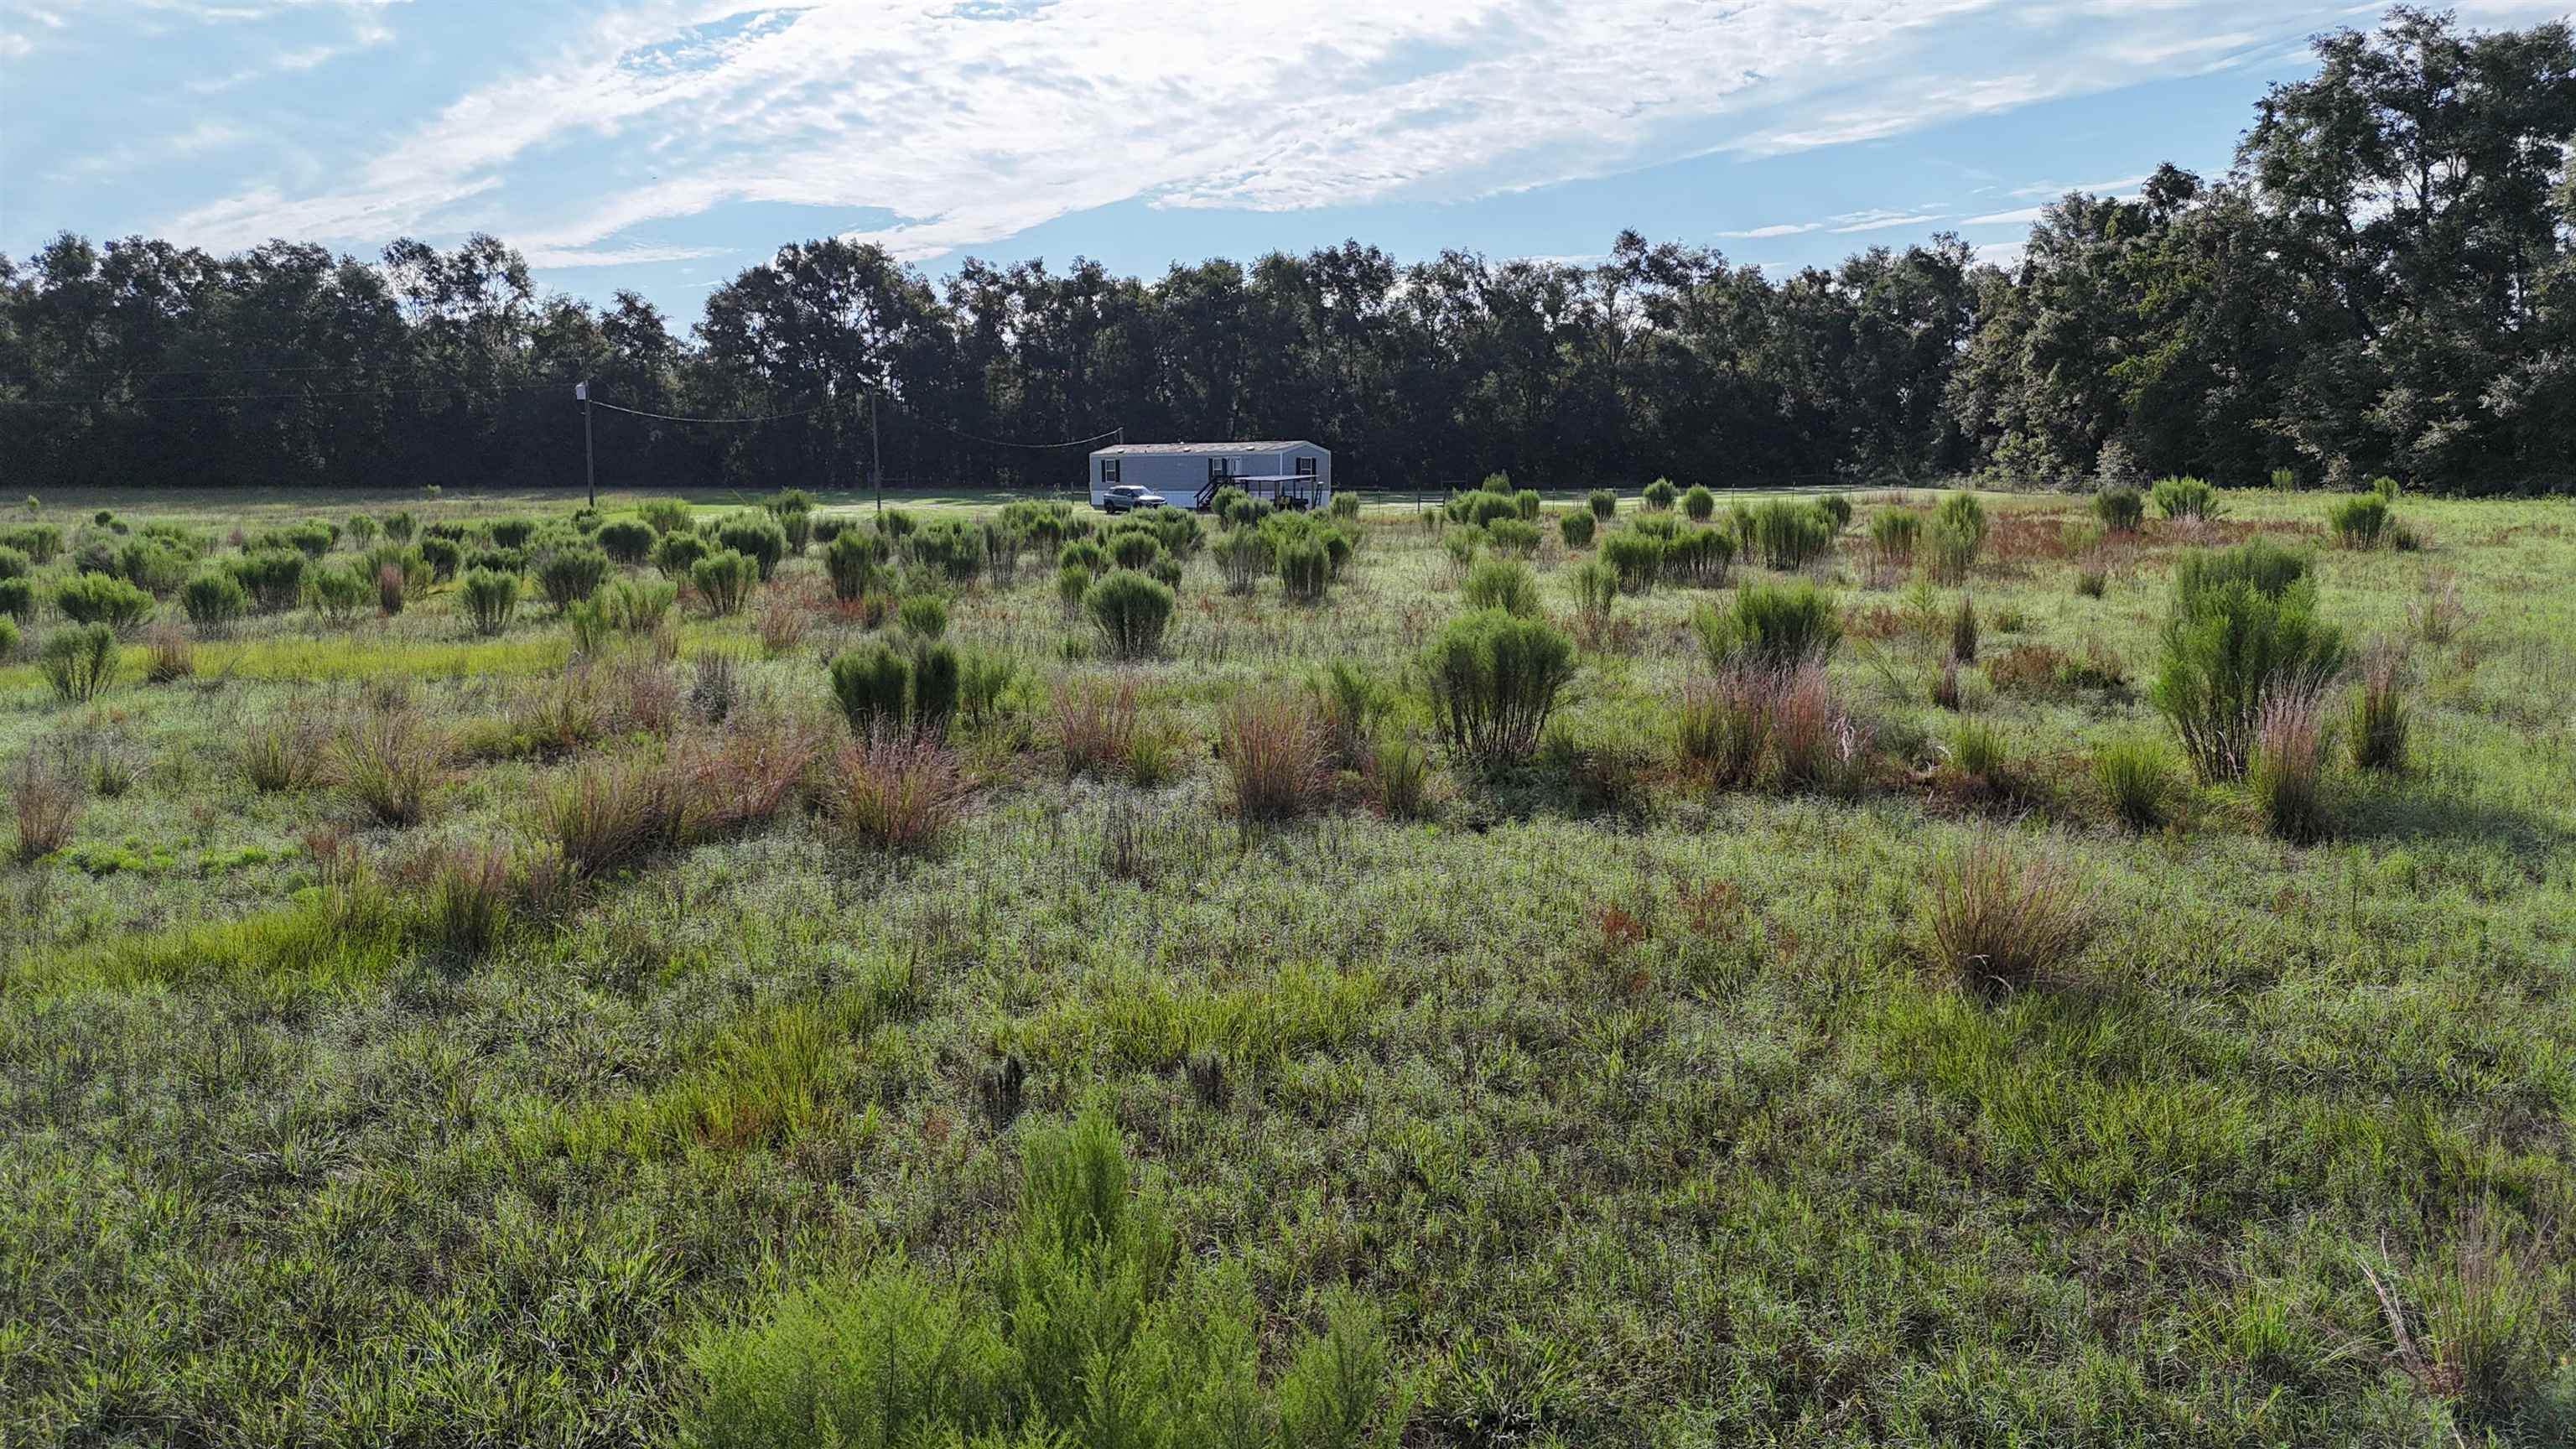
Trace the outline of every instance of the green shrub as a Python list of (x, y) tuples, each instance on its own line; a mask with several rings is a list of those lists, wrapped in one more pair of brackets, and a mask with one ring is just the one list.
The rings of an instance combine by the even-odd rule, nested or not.
[(676, 499), (655, 499), (647, 502), (638, 509), (638, 518), (658, 535), (668, 535), (690, 532), (695, 528), (695, 512), (683, 501)]
[(54, 594), (54, 606), (67, 618), (79, 624), (104, 624), (119, 633), (129, 632), (149, 620), (156, 607), (152, 595), (123, 580), (105, 574), (77, 574), (58, 585)]
[(1816, 500), (1816, 506), (1830, 521), (1837, 532), (1849, 525), (1854, 515), (1853, 505), (1847, 496), (1839, 492), (1825, 493)]
[(1704, 485), (1694, 484), (1683, 493), (1680, 499), (1682, 510), (1689, 519), (1699, 522), (1706, 522), (1713, 514), (1716, 507), (1716, 495)]
[(1703, 606), (1693, 617), (1693, 628), (1712, 667), (1722, 669), (1744, 662), (1779, 671), (1829, 659), (1840, 645), (1843, 630), (1832, 597), (1814, 584), (1804, 580), (1787, 583), (1752, 583), (1739, 590), (1729, 610)]
[(1446, 506), (1446, 515), (1453, 522), (1481, 527), (1500, 519), (1516, 519), (1520, 517), (1519, 506), (1509, 494), (1478, 489), (1459, 494), (1451, 499)]
[(2329, 504), (2327, 517), (2330, 530), (2342, 547), (2354, 549), (2374, 548), (2390, 540), (2393, 514), (2385, 497), (2373, 491)]
[(833, 695), (854, 734), (864, 739), (883, 728), (903, 725), (911, 719), (912, 664), (906, 655), (881, 641), (857, 653), (837, 655), (828, 666)]
[(1337, 520), (1357, 521), (1361, 510), (1361, 499), (1357, 493), (1336, 491), (1332, 496), (1329, 507), (1330, 515)]
[(765, 512), (741, 512), (728, 517), (714, 531), (716, 548), (741, 554), (754, 562), (759, 582), (768, 581), (788, 551), (789, 541), (785, 531), (776, 518)]
[(2191, 612), (2206, 598), (2240, 582), (2268, 598), (2281, 600), (2308, 577), (2309, 558), (2260, 535), (2232, 548), (2218, 551), (2200, 550), (2184, 554), (2175, 565), (2176, 606), (2181, 612)]
[[(1115, 657), (1127, 661), (1157, 655), (1177, 601), (1172, 588), (1133, 570), (1115, 570), (1092, 582), (1083, 598), (1085, 608)], [(1320, 571), (1321, 557), (1316, 549), (1316, 566)]]
[(692, 532), (683, 531), (663, 534), (651, 553), (655, 565), (665, 576), (675, 580), (691, 576), (697, 564), (717, 551), (703, 535)]
[(248, 612), (251, 597), (238, 578), (230, 572), (213, 572), (190, 580), (181, 590), (180, 601), (191, 623), (202, 632), (215, 632), (227, 628)]
[(187, 579), (196, 554), (188, 548), (158, 539), (146, 537), (133, 539), (118, 551), (115, 574), (157, 596), (165, 596), (175, 592)]
[(2106, 743), (2094, 752), (2091, 771), (2117, 818), (2135, 830), (2148, 830), (2162, 823), (2172, 775), (2167, 753), (2155, 739), (2128, 737)]
[(762, 506), (780, 525), (790, 553), (800, 557), (812, 536), (814, 500), (810, 494), (801, 489), (790, 488), (782, 491), (763, 501)]
[(1649, 533), (1631, 528), (1612, 532), (1603, 538), (1598, 558), (1615, 572), (1623, 591), (1631, 593), (1648, 592), (1661, 577), (1666, 549), (1664, 540)]
[(1925, 532), (1917, 553), (1923, 574), (1937, 583), (1952, 585), (1964, 583), (1971, 574), (1982, 545), (1983, 533), (1950, 520), (1936, 519)]
[(2112, 533), (2124, 534), (2137, 532), (2143, 522), (2146, 505), (2144, 496), (2134, 487), (2110, 487), (2095, 495), (2092, 506), (2096, 517), (2105, 529)]
[(589, 599), (606, 580), (612, 569), (610, 557), (601, 549), (589, 543), (552, 548), (540, 558), (535, 570), (538, 587), (549, 604), (560, 613), (575, 603)]
[(1977, 656), (1979, 637), (1978, 621), (1972, 598), (1963, 594), (1952, 617), (1949, 659), (1960, 664), (1972, 664)]
[(397, 544), (407, 544), (411, 542), (418, 530), (418, 520), (414, 514), (406, 510), (398, 510), (384, 516), (380, 521), (381, 532), (386, 539)]
[(1800, 570), (1831, 551), (1835, 530), (1831, 517), (1812, 505), (1785, 500), (1769, 500), (1754, 506), (1747, 515), (1751, 530), (1750, 541), (1769, 568), (1783, 572)]
[(2163, 519), (2205, 521), (2216, 518), (2221, 512), (2215, 488), (2204, 480), (2194, 477), (2167, 477), (2154, 481), (2149, 497)]
[(618, 519), (604, 523), (593, 536), (596, 543), (608, 556), (620, 565), (632, 566), (642, 564), (652, 552), (658, 538), (649, 526), (637, 519)]
[(21, 642), (21, 627), (14, 618), (0, 616), (0, 662), (5, 662), (15, 657)]
[(499, 635), (515, 615), (519, 599), (520, 579), (516, 574), (476, 568), (465, 575), (460, 586), (460, 603), (474, 631), (485, 636)]
[(495, 546), (506, 549), (524, 549), (537, 530), (536, 520), (513, 516), (495, 520), (488, 526), (488, 535)]
[(2297, 558), (2258, 540), (2220, 553), (2187, 555), (2178, 566), (2175, 607), (2165, 629), (2162, 660), (2149, 697), (2173, 723), (2193, 770), (2205, 781), (2241, 779), (2251, 763), (2264, 705), (2275, 696), (2316, 694), (2342, 670), (2346, 650), (2339, 631), (2317, 617), (2314, 587)]
[(1274, 552), (1271, 542), (1259, 534), (1256, 529), (1231, 529), (1217, 540), (1212, 551), (1228, 593), (1246, 596), (1254, 591), (1258, 578), (1271, 567)]
[(1142, 571), (1164, 552), (1161, 542), (1151, 531), (1140, 529), (1122, 529), (1109, 535), (1105, 541), (1105, 550), (1112, 564), (1117, 567)]
[(1679, 491), (1669, 479), (1658, 477), (1641, 490), (1641, 504), (1647, 509), (1660, 512), (1672, 509), (1679, 495)]
[(1231, 526), (1240, 521), (1235, 516), (1240, 506), (1250, 501), (1249, 496), (1241, 487), (1227, 483), (1215, 490), (1210, 499), (1209, 512), (1223, 524)]
[(38, 595), (32, 578), (0, 578), (0, 613), (21, 624), (32, 621), (36, 611)]
[(1573, 674), (1573, 644), (1564, 634), (1542, 621), (1518, 618), (1500, 609), (1479, 609), (1451, 621), (1428, 649), (1425, 660), (1435, 718), (1446, 741), (1460, 756), (1488, 765), (1527, 758), (1534, 751), (1560, 693)]
[(1534, 523), (1538, 517), (1542, 506), (1541, 495), (1535, 490), (1523, 488), (1515, 490), (1510, 494), (1517, 515), (1520, 521)]
[(1736, 552), (1736, 541), (1732, 532), (1719, 528), (1696, 528), (1682, 531), (1665, 545), (1662, 572), (1671, 581), (1699, 588), (1722, 588), (1728, 583)]
[(455, 541), (433, 536), (424, 536), (418, 546), (420, 557), (430, 567), (434, 582), (445, 582), (455, 578), (462, 564), (462, 550)]
[(43, 567), (59, 556), (64, 547), (64, 533), (58, 526), (47, 524), (28, 524), (0, 533), (0, 545), (24, 553), (36, 567)]
[(1496, 551), (1526, 558), (1535, 555), (1541, 542), (1541, 532), (1535, 524), (1518, 518), (1497, 520), (1486, 527), (1487, 540)]
[(1924, 515), (1914, 510), (1896, 507), (1880, 507), (1871, 513), (1868, 530), (1871, 547), (1882, 565), (1899, 569), (1911, 562), (1923, 530)]
[(0, 545), (0, 580), (25, 578), (31, 574), (34, 566), (29, 556), (24, 551)]
[(2373, 478), (2369, 485), (2369, 490), (2372, 495), (2392, 504), (2400, 497), (2402, 490), (2399, 480), (2387, 475), (2380, 475)]
[(1264, 526), (1273, 530), (1273, 565), (1287, 597), (1298, 602), (1315, 603), (1323, 598), (1333, 571), (1328, 550), (1319, 532), (1312, 528), (1285, 526), (1297, 515), (1279, 515)]
[(919, 593), (904, 597), (897, 609), (897, 619), (905, 632), (922, 639), (937, 639), (945, 635), (949, 622), (950, 612), (947, 600), (937, 594)]
[(121, 664), (115, 628), (98, 621), (57, 630), (45, 639), (38, 653), (39, 668), (58, 697), (67, 702), (88, 702), (114, 684)]
[(693, 587), (716, 616), (731, 616), (741, 612), (758, 580), (758, 564), (749, 556), (728, 548), (699, 559), (691, 566), (690, 579)]
[(312, 570), (306, 579), (307, 599), (316, 612), (331, 622), (344, 622), (352, 618), (366, 605), (373, 588), (372, 582), (353, 568), (334, 565)]
[(845, 603), (857, 600), (877, 583), (879, 568), (873, 545), (866, 536), (855, 531), (842, 531), (825, 545), (823, 559), (835, 598)]
[(1569, 550), (1589, 546), (1595, 536), (1597, 521), (1593, 513), (1586, 511), (1573, 511), (1558, 516), (1558, 524), (1562, 541)]
[(1595, 520), (1606, 523), (1615, 516), (1618, 501), (1616, 493), (1607, 489), (1596, 489), (1587, 494), (1586, 505), (1589, 512)]
[(907, 536), (904, 546), (907, 555), (917, 567), (934, 573), (953, 584), (963, 585), (977, 579), (983, 567), (985, 551), (980, 529), (962, 520), (948, 519), (926, 524)]
[(1540, 611), (1537, 583), (1528, 566), (1515, 560), (1488, 558), (1478, 562), (1470, 569), (1462, 589), (1463, 598), (1468, 607), (1477, 609), (1498, 608), (1517, 617), (1536, 617)]

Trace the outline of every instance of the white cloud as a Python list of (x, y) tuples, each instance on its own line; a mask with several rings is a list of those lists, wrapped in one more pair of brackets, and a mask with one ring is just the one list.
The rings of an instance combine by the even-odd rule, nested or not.
[[(2195, 0), (2057, 7), (2046, 26), (2016, 24), (2030, 9), (2001, 0), (1742, 0), (1720, 15), (1698, 0), (1425, 0), (1409, 7), (1359, 0), (1210, 6), (1205, 0), (824, 0), (764, 11), (743, 0), (606, 0), (583, 35), (472, 85), (405, 131), (348, 157), (321, 186), (243, 177), (230, 195), (170, 217), (164, 230), (205, 246), (238, 246), (281, 234), (354, 244), (482, 228), (553, 254), (585, 253), (649, 223), (744, 201), (886, 211), (899, 218), (862, 233), (914, 258), (993, 241), (1065, 215), (1119, 203), (1270, 210), (1479, 196), (1712, 153), (1765, 155), (1890, 136), (1930, 124), (2133, 83), (2256, 38), (2212, 25), (2268, 10), (2305, 28), (2330, 8)], [(1726, 233), (1753, 238), (1931, 224), (1943, 214), (1922, 209)], [(368, 0), (304, 0), (378, 18), (398, 13)], [(241, 0), (262, 14), (298, 0)]]
[(1743, 239), (1766, 239), (1809, 232), (1821, 229), (1824, 224), (1820, 222), (1769, 225), (1750, 229), (1721, 231), (1715, 234), (1722, 238)]
[(592, 267), (662, 263), (723, 255), (729, 249), (713, 247), (660, 247), (636, 246), (586, 249), (576, 248), (536, 247), (523, 249), (523, 258), (532, 268), (571, 269)]

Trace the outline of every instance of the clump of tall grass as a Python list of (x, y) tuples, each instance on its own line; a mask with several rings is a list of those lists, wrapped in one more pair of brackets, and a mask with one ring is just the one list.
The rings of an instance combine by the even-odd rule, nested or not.
[(1685, 767), (1719, 788), (1744, 788), (1755, 783), (1767, 751), (1771, 725), (1771, 703), (1780, 687), (1776, 671), (1745, 662), (1720, 667), (1710, 679), (1693, 681), (1686, 686), (1675, 716), (1678, 752)]
[(1719, 789), (1748, 788), (1769, 779), (1785, 789), (1833, 789), (1855, 783), (1863, 763), (1858, 727), (1839, 700), (1824, 669), (1815, 661), (1776, 663), (1753, 656), (1736, 656), (1719, 663), (1708, 678), (1686, 685), (1676, 715), (1676, 742), (1684, 770)]
[(321, 735), (313, 723), (291, 711), (271, 716), (248, 727), (236, 745), (236, 760), (248, 785), (262, 794), (299, 788), (311, 782), (321, 762)]
[(115, 630), (107, 623), (88, 623), (59, 628), (45, 638), (38, 651), (38, 668), (59, 699), (68, 702), (88, 702), (114, 685), (122, 665)]
[(462, 606), (475, 633), (485, 636), (496, 636), (505, 630), (516, 612), (519, 599), (519, 579), (516, 574), (478, 568), (467, 572), (461, 583), (459, 593)]
[(1529, 567), (1518, 560), (1497, 557), (1479, 560), (1469, 571), (1462, 586), (1462, 599), (1470, 609), (1496, 608), (1522, 618), (1536, 617), (1540, 613), (1537, 582)]
[(1586, 509), (1596, 520), (1607, 523), (1615, 515), (1618, 501), (1616, 493), (1608, 489), (1595, 489), (1588, 494), (1585, 501)]
[(1991, 788), (2001, 782), (2008, 758), (2008, 749), (2000, 731), (1984, 720), (1962, 719), (1953, 728), (1943, 748), (1944, 761), (1960, 781)]
[(1371, 758), (1377, 730), (1394, 705), (1393, 693), (1363, 666), (1335, 659), (1311, 683), (1325, 754), (1342, 769), (1365, 770)]
[(2177, 567), (2175, 605), (2165, 630), (2162, 662), (2150, 693), (2154, 704), (2172, 721), (2195, 772), (2205, 781), (2240, 779), (2250, 764), (2266, 701), (2281, 694), (2314, 697), (2342, 670), (2347, 652), (2339, 630), (2318, 618), (2314, 588), (2301, 558), (2258, 539), (2230, 550), (2187, 554)]
[(1598, 561), (1613, 570), (1624, 593), (1644, 593), (1650, 591), (1662, 576), (1666, 546), (1665, 540), (1636, 528), (1628, 528), (1611, 533), (1602, 540), (1598, 553)]
[(2080, 956), (2096, 929), (2080, 880), (2053, 846), (2016, 848), (1999, 832), (1981, 832), (1962, 847), (1948, 852), (1936, 863), (1927, 920), (1929, 953), (1956, 980), (2003, 988), (2030, 986), (2058, 974)]
[(15, 856), (20, 863), (31, 863), (70, 844), (86, 798), (80, 782), (70, 771), (30, 749), (17, 763), (10, 776), (10, 794), (15, 834)]
[(1687, 517), (1694, 521), (1705, 522), (1715, 512), (1716, 500), (1714, 493), (1704, 485), (1695, 484), (1686, 489), (1680, 501), (1682, 510)]
[(1977, 657), (1979, 638), (1978, 620), (1972, 597), (1962, 593), (1951, 620), (1948, 657), (1951, 661), (1961, 664), (1973, 664)]
[(2422, 641), (2436, 648), (2446, 647), (2458, 634), (2467, 617), (2456, 575), (2451, 570), (2437, 568), (2427, 571), (2419, 594), (2407, 604), (2406, 613), (2409, 629)]
[(1605, 562), (1597, 559), (1581, 564), (1571, 571), (1569, 580), (1576, 602), (1575, 622), (1577, 638), (1586, 649), (1600, 650), (1612, 642), (1616, 618), (1616, 604), (1621, 584), (1616, 570)]
[(689, 578), (693, 589), (714, 615), (727, 618), (742, 611), (761, 576), (756, 560), (736, 550), (728, 548), (699, 558), (689, 566)]
[(1727, 585), (1737, 550), (1737, 541), (1732, 533), (1720, 528), (1707, 527), (1682, 530), (1666, 542), (1662, 568), (1667, 578), (1688, 586), (1707, 589), (1723, 588)]
[(2254, 753), (2247, 780), (2269, 831), (2283, 840), (2304, 845), (2325, 835), (2328, 823), (2324, 781), (2330, 735), (2321, 690), (2296, 683), (2273, 688), (2264, 698), (2258, 717)]
[(181, 605), (191, 623), (203, 635), (210, 637), (218, 635), (242, 618), (249, 611), (250, 597), (242, 582), (230, 573), (218, 571), (200, 576), (189, 581), (180, 592)]
[(2393, 772), (2405, 769), (2413, 713), (2406, 697), (2406, 666), (2403, 651), (2383, 642), (2365, 653), (2361, 661), (2351, 712), (2351, 756), (2357, 768)]
[(1832, 516), (1814, 504), (1775, 499), (1756, 504), (1743, 516), (1748, 548), (1759, 552), (1767, 568), (1785, 572), (1800, 570), (1830, 553), (1837, 528)]
[(2218, 518), (2221, 509), (2215, 488), (2203, 479), (2185, 476), (2170, 476), (2155, 480), (2150, 491), (2151, 501), (2161, 517), (2170, 521), (2206, 522)]
[(2137, 488), (2129, 486), (2112, 486), (2104, 489), (2095, 495), (2092, 506), (2094, 514), (2105, 530), (2113, 534), (2132, 534), (2140, 530), (2146, 510), (2146, 498)]
[(2329, 504), (2327, 515), (2328, 526), (2340, 546), (2349, 549), (2370, 549), (2390, 541), (2394, 516), (2387, 499), (2376, 493), (2366, 493)]
[(450, 741), (409, 705), (368, 708), (343, 721), (326, 746), (321, 768), (323, 779), (355, 801), (376, 824), (401, 827), (416, 824), (428, 815), (431, 793), (444, 776)]
[(1436, 722), (1448, 745), (1461, 756), (1489, 765), (1525, 759), (1535, 750), (1544, 727), (1573, 671), (1573, 645), (1564, 634), (1542, 621), (1518, 618), (1500, 609), (1480, 609), (1453, 619), (1427, 649), (1424, 662)]
[(826, 803), (836, 824), (852, 839), (874, 849), (896, 854), (929, 855), (940, 849), (962, 815), (969, 795), (955, 752), (931, 737), (909, 730), (881, 726), (839, 753), (826, 783)]
[(165, 625), (156, 627), (147, 634), (144, 642), (146, 653), (145, 677), (149, 683), (166, 684), (190, 676), (196, 671), (195, 646), (187, 636), (174, 628)]
[(1256, 690), (1235, 695), (1220, 713), (1217, 745), (1236, 817), (1244, 822), (1285, 820), (1306, 812), (1317, 803), (1323, 778), (1326, 734), (1311, 702), (1304, 695), (1282, 690)]
[(1679, 495), (1679, 490), (1669, 479), (1658, 477), (1643, 488), (1640, 493), (1641, 504), (1646, 510), (1659, 512), (1672, 509)]
[(1900, 571), (1910, 566), (1923, 531), (1924, 515), (1912, 509), (1897, 507), (1880, 507), (1872, 511), (1868, 527), (1868, 537), (1872, 555), (1878, 567), (1891, 572)]
[(2163, 823), (2173, 775), (2163, 747), (2151, 738), (2129, 737), (2106, 742), (2094, 752), (2092, 760), (2093, 776), (2116, 817), (2134, 830), (2150, 830)]
[(1112, 777), (1129, 774), (1141, 732), (1138, 696), (1133, 680), (1078, 678), (1064, 682), (1054, 693), (1053, 728), (1059, 765), (1067, 779), (1081, 776)]
[(1432, 763), (1426, 751), (1410, 737), (1392, 734), (1378, 743), (1369, 760), (1368, 774), (1381, 813), (1390, 819), (1405, 820), (1418, 818), (1426, 812)]
[(1562, 543), (1569, 551), (1591, 546), (1596, 534), (1598, 521), (1591, 511), (1577, 510), (1558, 515), (1558, 526)]

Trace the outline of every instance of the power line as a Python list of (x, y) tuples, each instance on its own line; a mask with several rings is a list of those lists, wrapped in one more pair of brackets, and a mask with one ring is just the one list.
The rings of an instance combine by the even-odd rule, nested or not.
[[(463, 382), (453, 382), (416, 387), (351, 389), (266, 393), (204, 394), (199, 395), (65, 398), (0, 398), (0, 405), (23, 406), (88, 406), (110, 408), (139, 404), (186, 402), (327, 400), (336, 398), (408, 396), (454, 392), (481, 385)], [(561, 381), (489, 385), (491, 390), (504, 392), (554, 389), (567, 385)]]
[(620, 406), (592, 398), (591, 405), (606, 410), (657, 420), (695, 424), (737, 424), (758, 423), (807, 416), (827, 410), (832, 405), (824, 404), (805, 409), (755, 416), (733, 417), (692, 417), (663, 414)]

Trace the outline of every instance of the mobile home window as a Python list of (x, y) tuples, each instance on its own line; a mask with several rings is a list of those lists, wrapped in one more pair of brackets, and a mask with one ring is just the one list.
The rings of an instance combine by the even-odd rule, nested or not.
[(1232, 459), (1212, 457), (1208, 461), (1208, 478), (1213, 481), (1232, 477)]
[(1301, 477), (1314, 477), (1317, 472), (1317, 459), (1311, 456), (1300, 456), (1294, 460), (1294, 475)]
[(1115, 484), (1121, 482), (1121, 459), (1103, 459), (1100, 465), (1102, 483)]

